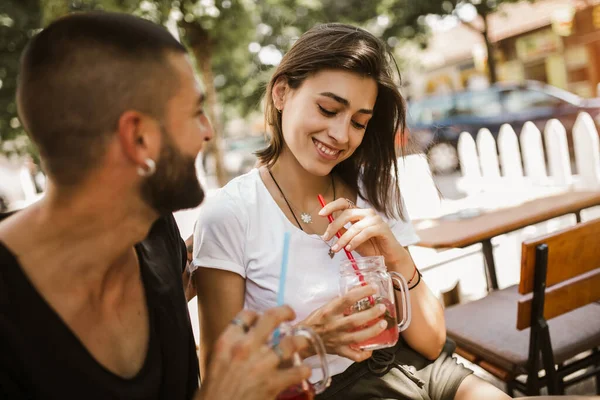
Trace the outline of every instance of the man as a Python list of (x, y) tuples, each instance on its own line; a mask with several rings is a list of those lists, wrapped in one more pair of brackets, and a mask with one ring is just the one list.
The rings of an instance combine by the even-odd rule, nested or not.
[(288, 337), (273, 349), (265, 344), (276, 325), (295, 317), (289, 308), (277, 308), (261, 317), (249, 312), (240, 313), (223, 335), (201, 391), (197, 393), (199, 370), (182, 279), (186, 263), (186, 251), (171, 212), (200, 204), (204, 195), (195, 174), (194, 158), (213, 134), (203, 110), (203, 98), (184, 48), (163, 28), (132, 16), (107, 13), (74, 14), (56, 21), (32, 39), (22, 57), (17, 94), (20, 119), (33, 141), (37, 144), (48, 176), (47, 195), (37, 203), (4, 219), (0, 224), (0, 399), (190, 399), (196, 394), (201, 399), (272, 399), (279, 391), (306, 378), (311, 372), (305, 367), (278, 369), (282, 360), (287, 360), (302, 344)]

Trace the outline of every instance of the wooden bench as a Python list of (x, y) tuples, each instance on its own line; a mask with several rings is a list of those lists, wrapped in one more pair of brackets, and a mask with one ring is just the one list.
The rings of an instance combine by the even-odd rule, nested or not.
[[(600, 297), (600, 220), (595, 220), (538, 238), (526, 241), (522, 245), (521, 279), (519, 285), (493, 292), (480, 300), (451, 307), (446, 310), (447, 335), (457, 342), (457, 353), (507, 383), (507, 393), (513, 396), (515, 388), (526, 395), (539, 395), (542, 387), (547, 386), (549, 395), (564, 394), (564, 387), (595, 375), (597, 391), (600, 395)], [(586, 371), (574, 377), (569, 375), (579, 371)]]

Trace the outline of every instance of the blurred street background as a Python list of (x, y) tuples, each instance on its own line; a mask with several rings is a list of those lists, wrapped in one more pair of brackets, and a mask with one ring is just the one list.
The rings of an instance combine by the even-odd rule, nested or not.
[[(596, 117), (598, 103), (595, 99), (600, 78), (600, 1), (596, 0), (467, 0), (374, 0), (366, 2), (358, 0), (3, 0), (0, 5), (0, 196), (5, 205), (31, 198), (31, 188), (21, 188), (20, 169), (27, 168), (34, 178), (36, 193), (43, 190), (43, 177), (36, 151), (26, 137), (17, 115), (14, 94), (18, 70), (18, 58), (29, 37), (54, 19), (70, 12), (84, 10), (109, 10), (133, 13), (163, 24), (189, 48), (207, 94), (207, 110), (218, 134), (199, 162), (209, 185), (218, 188), (232, 178), (252, 168), (255, 161), (253, 152), (265, 145), (265, 130), (261, 99), (268, 77), (286, 51), (300, 34), (316, 24), (326, 22), (346, 22), (362, 26), (379, 36), (394, 50), (402, 75), (400, 85), (410, 107), (407, 136), (412, 151), (427, 153), (433, 174), (451, 175), (460, 169), (456, 147), (459, 134), (464, 131), (474, 134), (482, 127), (488, 127), (495, 137), (502, 123), (511, 123), (517, 131), (529, 119), (541, 127), (551, 117), (559, 118), (569, 131), (578, 112), (585, 109)], [(456, 195), (443, 178), (441, 185), (442, 193), (451, 197)]]

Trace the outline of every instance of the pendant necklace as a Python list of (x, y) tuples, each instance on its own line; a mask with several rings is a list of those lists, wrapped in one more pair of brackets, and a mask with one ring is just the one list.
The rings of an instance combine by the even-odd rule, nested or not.
[[(304, 224), (312, 224), (313, 220), (312, 215), (317, 209), (319, 205), (309, 213), (307, 212), (300, 212), (300, 218)], [(329, 192), (329, 191), (333, 186), (333, 175), (329, 186), (325, 192), (324, 195), (326, 196)], [(283, 197), (285, 198), (285, 197), (281, 191), (281, 189), (279, 189)], [(334, 201), (335, 199), (335, 192), (334, 193)], [(335, 191), (335, 187), (334, 190)]]
[[(296, 215), (291, 205), (277, 181), (274, 177), (270, 169), (267, 168), (268, 173), (275, 184), (287, 205), (298, 227), (304, 232), (305, 232)], [(302, 212), (300, 215), (300, 217), (305, 224), (312, 224), (312, 217), (310, 213)], [(321, 236), (317, 234), (317, 235), (329, 248), (328, 255), (332, 260), (335, 255), (335, 251), (334, 253), (331, 247)], [(331, 182), (330, 187), (334, 188), (333, 189), (333, 199), (335, 202), (336, 196), (335, 191), (335, 187), (333, 175), (331, 175)], [(326, 190), (329, 191), (329, 189)]]

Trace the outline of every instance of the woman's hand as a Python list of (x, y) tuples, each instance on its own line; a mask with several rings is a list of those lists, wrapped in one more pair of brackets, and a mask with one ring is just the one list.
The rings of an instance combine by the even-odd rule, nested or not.
[[(330, 223), (322, 239), (328, 241), (334, 237), (338, 231), (342, 235), (332, 247), (333, 252), (339, 252), (345, 248), (349, 251), (355, 251), (363, 257), (379, 255), (383, 256), (387, 266), (410, 260), (409, 254), (396, 239), (387, 223), (372, 209), (359, 209), (350, 201), (344, 198), (340, 198), (326, 205), (318, 214), (324, 217), (339, 212), (334, 222)], [(353, 224), (348, 230), (343, 227), (349, 223)]]
[[(333, 252), (340, 252), (345, 246), (348, 250), (358, 252), (362, 257), (380, 255), (384, 257), (386, 266), (389, 270), (400, 273), (407, 280), (407, 284), (412, 288), (411, 295), (411, 324), (402, 334), (409, 346), (431, 360), (438, 357), (446, 339), (446, 333), (443, 310), (441, 304), (424, 282), (417, 287), (411, 285), (411, 280), (420, 275), (409, 253), (396, 239), (387, 223), (373, 209), (359, 209), (346, 199), (342, 198), (327, 204), (318, 214), (324, 216), (339, 212), (334, 222), (330, 223), (324, 235), (323, 240), (330, 240), (338, 231), (342, 236), (332, 248)], [(353, 225), (347, 230), (342, 227), (349, 223)]]
[(349, 315), (345, 315), (348, 311), (353, 306), (360, 300), (377, 293), (375, 286), (367, 285), (350, 290), (346, 295), (335, 299), (310, 314), (305, 320), (301, 321), (299, 325), (310, 327), (320, 336), (329, 354), (336, 354), (350, 359), (356, 362), (364, 361), (371, 356), (372, 351), (364, 351), (356, 348), (356, 344), (376, 336), (386, 329), (387, 324), (384, 319), (364, 329), (359, 329), (371, 321), (380, 319), (386, 310), (385, 306), (380, 304), (372, 308)]
[(214, 353), (200, 391), (194, 400), (256, 400), (273, 399), (287, 387), (298, 384), (310, 377), (311, 369), (304, 365), (287, 368), (280, 368), (282, 364), (291, 362), (293, 354), (304, 349), (308, 344), (305, 338), (292, 336), (284, 337), (278, 345), (278, 349), (271, 348), (267, 344), (275, 328), (285, 321), (291, 321), (294, 317), (294, 313), (288, 306), (268, 310), (262, 317), (250, 311), (242, 311), (215, 343)]

